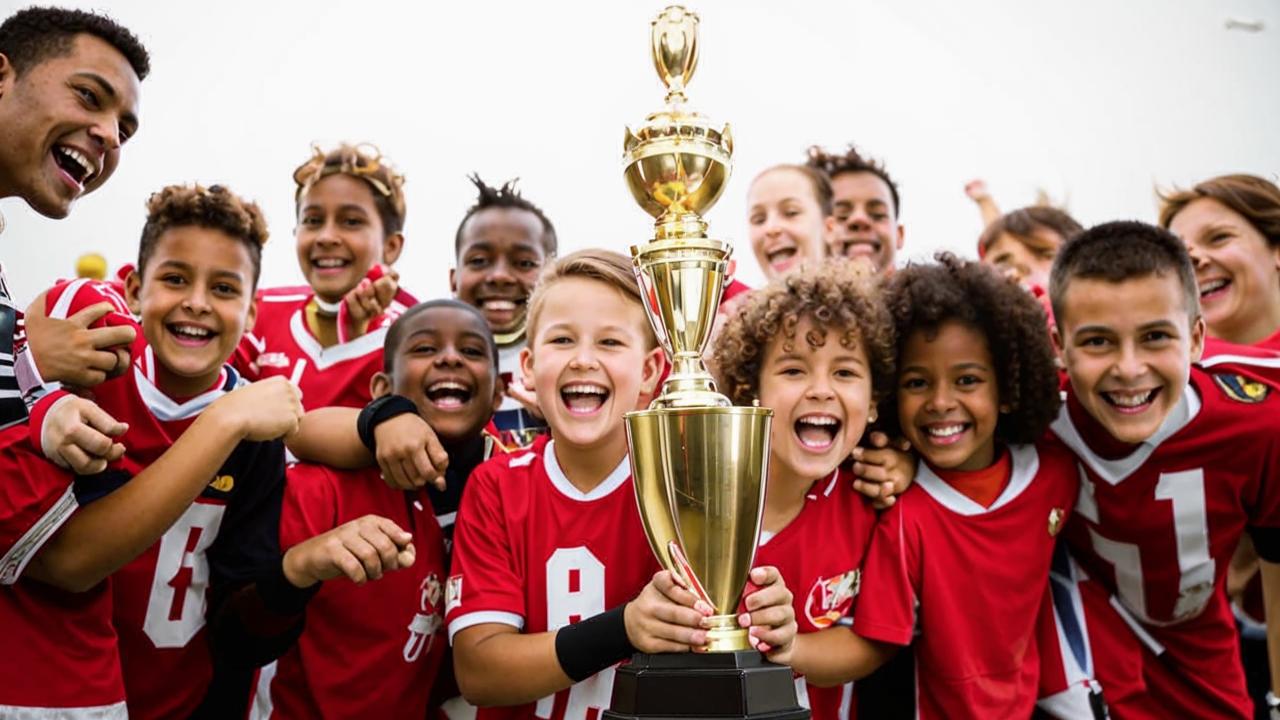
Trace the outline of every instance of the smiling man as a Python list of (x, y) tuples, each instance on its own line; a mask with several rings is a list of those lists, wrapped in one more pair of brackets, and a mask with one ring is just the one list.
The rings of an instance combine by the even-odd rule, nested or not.
[(853, 259), (866, 258), (880, 274), (892, 273), (897, 252), (903, 248), (904, 228), (900, 221), (900, 200), (897, 186), (881, 163), (861, 155), (852, 144), (844, 154), (830, 153), (816, 146), (809, 149), (808, 166), (825, 172), (831, 181), (833, 193), (833, 217), (835, 221), (835, 230), (828, 243), (828, 255)]

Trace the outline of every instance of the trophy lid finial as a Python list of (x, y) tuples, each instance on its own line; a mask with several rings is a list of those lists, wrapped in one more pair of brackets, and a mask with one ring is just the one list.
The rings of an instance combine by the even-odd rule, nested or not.
[(696, 69), (698, 57), (698, 15), (681, 6), (674, 5), (666, 8), (652, 23), (652, 53), (655, 67), (661, 80), (668, 89), (666, 100), (669, 106), (685, 102), (684, 90)]

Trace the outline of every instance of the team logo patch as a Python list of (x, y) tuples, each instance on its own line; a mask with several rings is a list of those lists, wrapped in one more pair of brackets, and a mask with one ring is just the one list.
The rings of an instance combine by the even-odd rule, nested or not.
[(210, 482), (209, 487), (214, 490), (222, 492), (230, 492), (234, 487), (234, 478), (229, 475), (220, 475)]
[(442, 622), (439, 612), (439, 603), (442, 595), (440, 582), (436, 573), (430, 572), (420, 585), (419, 610), (408, 625), (408, 636), (402, 654), (405, 662), (414, 662), (426, 651), (430, 651)]
[(1048, 517), (1048, 534), (1052, 537), (1057, 535), (1062, 528), (1065, 517), (1065, 511), (1061, 508), (1054, 508), (1050, 510)]
[(805, 614), (810, 623), (818, 629), (824, 629), (831, 626), (848, 614), (860, 587), (860, 571), (855, 569), (830, 578), (819, 577), (811, 588), (805, 603)]
[(284, 368), (289, 366), (290, 362), (289, 358), (286, 354), (279, 352), (269, 352), (261, 354), (257, 359), (256, 362), (259, 367), (271, 367)]
[(1241, 403), (1252, 404), (1260, 403), (1269, 395), (1271, 388), (1266, 384), (1254, 381), (1240, 375), (1214, 374), (1213, 378), (1218, 387), (1231, 399)]
[(449, 577), (445, 585), (445, 610), (446, 614), (452, 611), (461, 605), (461, 601), (462, 583), (463, 579), (461, 575), (454, 575)]

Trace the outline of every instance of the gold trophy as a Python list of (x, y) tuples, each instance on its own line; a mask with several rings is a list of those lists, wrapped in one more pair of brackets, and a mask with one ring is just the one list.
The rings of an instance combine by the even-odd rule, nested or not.
[[(657, 220), (652, 241), (630, 248), (650, 321), (672, 364), (672, 372), (648, 410), (628, 413), (626, 420), (632, 471), (639, 508), (651, 547), (660, 562), (714, 609), (703, 655), (638, 656), (618, 673), (610, 718), (719, 716), (738, 717), (805, 718), (809, 713), (797, 707), (790, 670), (765, 663), (737, 622), (737, 609), (755, 553), (762, 515), (772, 410), (734, 406), (717, 389), (701, 358), (720, 302), (732, 247), (707, 237), (702, 215), (718, 200), (730, 176), (732, 143), (728, 126), (717, 127), (703, 116), (685, 109), (685, 89), (698, 64), (698, 16), (680, 6), (667, 7), (652, 24), (652, 58), (667, 91), (665, 108), (649, 115), (637, 131), (627, 130), (624, 145), (625, 178), (634, 199)], [(683, 692), (692, 680), (701, 693)]]

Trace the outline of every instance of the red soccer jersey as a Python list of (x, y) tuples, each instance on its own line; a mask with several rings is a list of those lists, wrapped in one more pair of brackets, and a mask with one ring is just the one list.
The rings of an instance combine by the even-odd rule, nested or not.
[[(265, 563), (279, 562), (278, 523), (283, 486), (284, 450), (280, 442), (241, 442), (219, 470), (210, 474), (210, 485), (156, 543), (112, 576), (114, 615), (131, 718), (186, 717), (199, 705), (213, 673), (205, 630), (211, 596), (253, 580)], [(216, 387), (182, 403), (164, 395), (154, 383), (154, 357), (144, 341), (134, 345), (135, 362), (128, 372), (95, 388), (95, 398), (104, 410), (130, 426), (122, 439), (127, 455), (102, 474), (77, 479), (77, 495), (82, 504), (113, 491), (160, 457), (210, 403), (236, 388), (242, 380), (228, 365)]]
[[(304, 408), (308, 410), (334, 405), (362, 408), (372, 399), (369, 386), (371, 377), (383, 369), (383, 346), (387, 328), (407, 308), (400, 300), (393, 301), (386, 313), (371, 322), (367, 333), (347, 342), (324, 348), (307, 327), (306, 306), (315, 295), (308, 286), (260, 290), (257, 299), (257, 315), (253, 330), (243, 337), (232, 362), (246, 377), (254, 380), (279, 375), (290, 379), (301, 389)], [(403, 293), (398, 298), (411, 299)]]
[(1012, 470), (1008, 485), (990, 508), (984, 508), (941, 479), (921, 461), (914, 485), (881, 515), (863, 566), (862, 585), (854, 615), (854, 631), (868, 639), (904, 646), (915, 640), (918, 715), (922, 718), (1029, 718), (1038, 695), (1039, 660), (1035, 641), (1038, 615), (1045, 597), (1055, 538), (1077, 496), (1076, 470), (1070, 453), (1049, 438), (1036, 445), (1011, 446)]
[[(853, 475), (841, 470), (814, 484), (799, 515), (782, 530), (759, 546), (754, 565), (776, 567), (794, 596), (793, 604), (799, 633), (809, 633), (834, 628), (833, 632), (847, 632), (852, 623), (852, 607), (860, 586), (860, 566), (876, 522), (876, 513), (867, 499), (852, 488)], [(856, 715), (852, 682), (838, 687), (821, 688), (809, 686), (802, 675), (796, 679), (797, 695), (802, 705), (810, 709), (814, 720), (847, 719)]]
[[(1122, 613), (1160, 659), (1142, 651), (1142, 673), (1118, 671), (1120, 652), (1103, 653), (1093, 641), (1098, 676), (1110, 703), (1141, 695), (1162, 716), (1217, 717), (1249, 717), (1252, 711), (1240, 664), (1236, 631), (1223, 586), (1229, 560), (1246, 525), (1253, 530), (1258, 550), (1275, 547), (1280, 517), (1280, 417), (1280, 396), (1267, 386), (1232, 375), (1212, 374), (1193, 367), (1189, 387), (1156, 434), (1127, 456), (1110, 461), (1091, 451), (1088, 439), (1106, 432), (1070, 398), (1052, 429), (1079, 457), (1083, 480), (1075, 522), (1070, 524), (1067, 537), (1073, 552), (1088, 575), (1117, 598), (1113, 610), (1103, 596), (1097, 609)], [(1141, 648), (1136, 642), (1128, 645), (1136, 654)]]
[(21, 570), (78, 506), (72, 491), (72, 477), (36, 453), (27, 442), (27, 427), (19, 425), (0, 432), (0, 563), (0, 626), (4, 629), (5, 647), (0, 656), (0, 717), (53, 717), (56, 709), (64, 711), (56, 717), (122, 720), (127, 717), (115, 630), (112, 626), (110, 580), (85, 593), (69, 593), (20, 576)]
[[(294, 718), (425, 718), (431, 689), (444, 652), (443, 611), (444, 566), (442, 533), (424, 493), (410, 494), (387, 487), (376, 468), (346, 471), (306, 463), (289, 466), (280, 526), (280, 545), (284, 549), (368, 514), (382, 515), (413, 534), (416, 556), (414, 565), (360, 586), (342, 578), (325, 582), (307, 606), (304, 630), (296, 644), (276, 662), (274, 670), (264, 670), (258, 683), (255, 717)], [(354, 687), (377, 691), (351, 692)]]
[[(530, 633), (548, 632), (603, 612), (635, 598), (659, 568), (649, 548), (638, 511), (627, 459), (623, 459), (610, 475), (588, 494), (572, 486), (555, 459), (554, 443), (543, 437), (526, 451), (494, 458), (478, 467), (470, 478), (456, 526), (453, 563), (446, 587), (446, 617), (450, 640), (461, 630), (482, 623), (504, 623)], [(584, 720), (597, 717), (610, 704), (614, 674), (611, 667), (560, 692), (524, 706), (479, 709), (475, 716), (481, 720), (496, 718), (548, 718), (554, 720)]]

